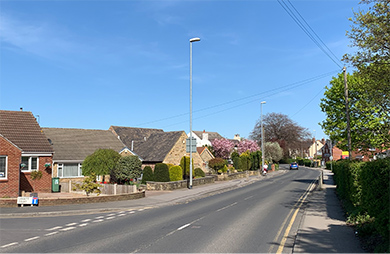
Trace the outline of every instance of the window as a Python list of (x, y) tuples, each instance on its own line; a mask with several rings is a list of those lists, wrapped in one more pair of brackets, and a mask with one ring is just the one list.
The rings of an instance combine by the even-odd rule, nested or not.
[(31, 171), (38, 170), (39, 158), (37, 157), (22, 157), (21, 166), (21, 170), (24, 171)]
[(0, 179), (6, 179), (7, 177), (7, 170), (8, 172), (7, 166), (8, 166), (7, 164), (8, 160), (7, 156), (0, 156)]
[(58, 174), (57, 172), (58, 177), (78, 177), (83, 176), (81, 170), (81, 164), (79, 163), (66, 163), (61, 164), (58, 164)]

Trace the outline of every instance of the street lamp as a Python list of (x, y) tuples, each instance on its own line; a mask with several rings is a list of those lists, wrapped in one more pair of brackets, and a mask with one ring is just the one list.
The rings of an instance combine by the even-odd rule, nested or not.
[(265, 102), (267, 101), (262, 101), (261, 104), (261, 139), (262, 139), (261, 143), (262, 159), (262, 166), (261, 171), (263, 171), (264, 167), (265, 156), (264, 151), (264, 137), (263, 120), (263, 104), (267, 103)]
[(188, 41), (190, 41), (190, 138), (189, 142), (190, 150), (190, 182), (188, 188), (191, 189), (192, 189), (192, 175), (193, 171), (192, 164), (192, 124), (192, 43), (195, 42), (200, 41), (200, 38), (199, 38), (195, 37), (197, 38), (192, 38)]

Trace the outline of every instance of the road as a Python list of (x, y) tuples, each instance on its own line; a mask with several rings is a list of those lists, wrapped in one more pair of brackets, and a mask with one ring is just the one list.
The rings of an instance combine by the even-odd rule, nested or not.
[(244, 187), (183, 204), (144, 210), (128, 211), (112, 213), (49, 217), (0, 219), (1, 230), (0, 251), (9, 253), (16, 252), (33, 253), (74, 252), (145, 253), (224, 252), (229, 253), (282, 252), (291, 252), (291, 250), (298, 224), (302, 215), (299, 211), (308, 189), (311, 184), (319, 175), (318, 171), (303, 168), (297, 171), (290, 171), (279, 176), (257, 182)]

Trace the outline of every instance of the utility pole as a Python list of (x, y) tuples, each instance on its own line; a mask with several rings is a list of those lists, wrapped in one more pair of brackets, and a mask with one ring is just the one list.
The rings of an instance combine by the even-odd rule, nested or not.
[(350, 122), (349, 110), (348, 97), (348, 92), (347, 77), (346, 68), (344, 65), (343, 69), (344, 75), (344, 79), (345, 97), (346, 114), (347, 124), (347, 132), (348, 150), (348, 158), (350, 161), (351, 157), (351, 139)]

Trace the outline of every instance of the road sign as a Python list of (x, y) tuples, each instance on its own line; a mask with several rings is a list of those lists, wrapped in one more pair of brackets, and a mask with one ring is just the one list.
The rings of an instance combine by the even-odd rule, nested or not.
[(187, 138), (186, 141), (186, 152), (188, 153), (193, 152), (191, 153), (195, 153), (197, 152), (196, 147), (196, 138), (192, 137), (192, 143), (191, 141), (192, 149), (190, 149), (190, 138)]

